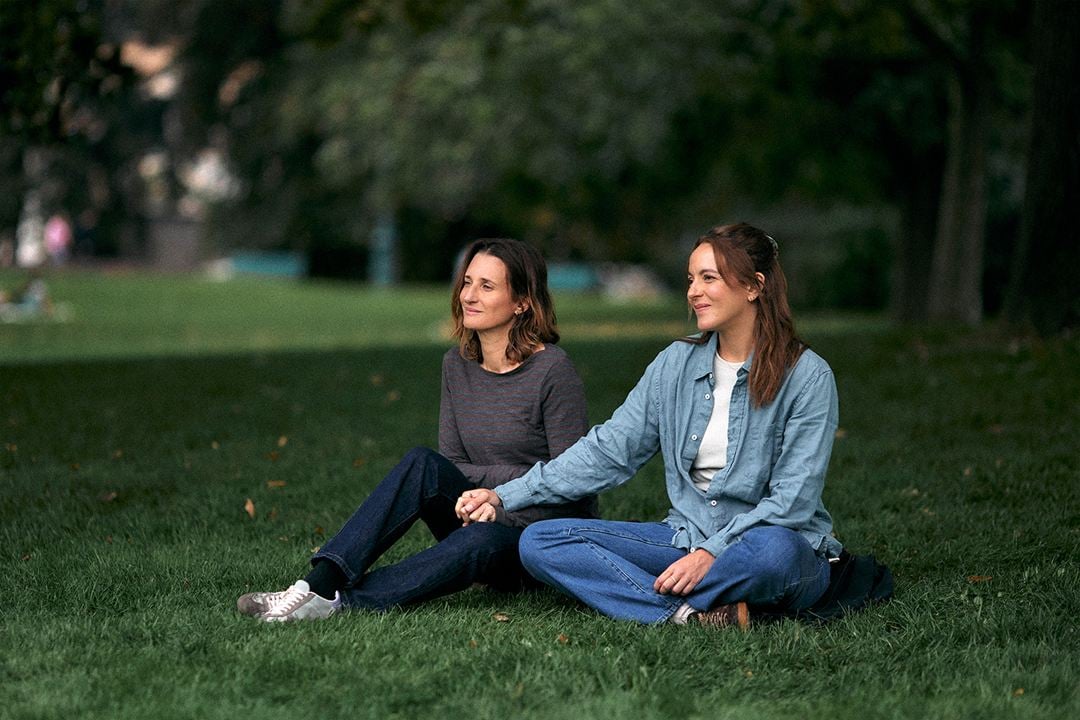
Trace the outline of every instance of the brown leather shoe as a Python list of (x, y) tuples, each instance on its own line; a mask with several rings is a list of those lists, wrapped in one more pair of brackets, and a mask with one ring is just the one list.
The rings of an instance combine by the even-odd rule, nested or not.
[(745, 631), (751, 626), (747, 602), (740, 602), (732, 604), (718, 606), (710, 610), (696, 613), (694, 615), (700, 625), (718, 628), (736, 626)]

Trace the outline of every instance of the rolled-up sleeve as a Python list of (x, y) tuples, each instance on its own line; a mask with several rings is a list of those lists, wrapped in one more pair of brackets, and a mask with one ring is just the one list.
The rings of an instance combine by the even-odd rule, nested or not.
[(495, 488), (505, 508), (511, 511), (528, 505), (569, 502), (624, 483), (659, 450), (660, 442), (656, 379), (661, 360), (656, 358), (624, 401), (608, 421), (591, 429), (587, 434), (550, 462), (535, 464), (524, 476)]

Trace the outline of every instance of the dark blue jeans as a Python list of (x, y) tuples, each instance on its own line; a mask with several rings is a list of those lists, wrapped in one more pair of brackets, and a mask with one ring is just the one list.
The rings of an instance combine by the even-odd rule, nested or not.
[[(454, 513), (454, 506), (462, 491), (476, 487), (448, 459), (426, 448), (415, 448), (409, 452), (379, 484), (334, 537), (324, 544), (310, 562), (330, 561), (336, 564), (348, 581), (341, 594), (345, 607), (379, 610), (420, 602), (463, 590), (478, 582), (503, 590), (516, 590), (533, 582), (521, 566), (516, 547), (522, 530), (493, 523), (477, 523), (464, 527)], [(368, 571), (369, 567), (407, 531), (418, 518), (425, 523), (438, 543), (397, 563)]]

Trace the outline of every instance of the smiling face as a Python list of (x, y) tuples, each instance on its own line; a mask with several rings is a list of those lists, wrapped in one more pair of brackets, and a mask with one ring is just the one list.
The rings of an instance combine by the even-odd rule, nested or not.
[(756, 317), (757, 305), (754, 301), (757, 297), (757, 291), (740, 285), (733, 279), (731, 285), (721, 273), (711, 243), (701, 243), (692, 253), (689, 260), (687, 299), (696, 316), (699, 331), (714, 331), (722, 333), (738, 328), (752, 327)]
[(462, 323), (464, 327), (478, 333), (503, 332), (508, 334), (516, 314), (524, 309), (525, 303), (513, 298), (506, 266), (503, 261), (489, 254), (479, 253), (473, 257), (465, 271), (463, 284), (459, 295), (462, 311)]

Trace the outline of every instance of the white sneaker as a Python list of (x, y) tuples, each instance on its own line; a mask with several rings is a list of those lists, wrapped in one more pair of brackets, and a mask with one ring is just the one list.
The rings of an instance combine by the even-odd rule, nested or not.
[(239, 597), (237, 601), (237, 608), (238, 612), (244, 615), (259, 617), (269, 610), (271, 606), (287, 593), (287, 590), (278, 592), (260, 592), (248, 593)]
[(266, 611), (261, 615), (261, 619), (267, 622), (283, 622), (306, 619), (320, 619), (329, 617), (341, 608), (340, 593), (335, 593), (335, 600), (328, 600), (311, 591), (307, 581), (299, 580), (277, 597)]

